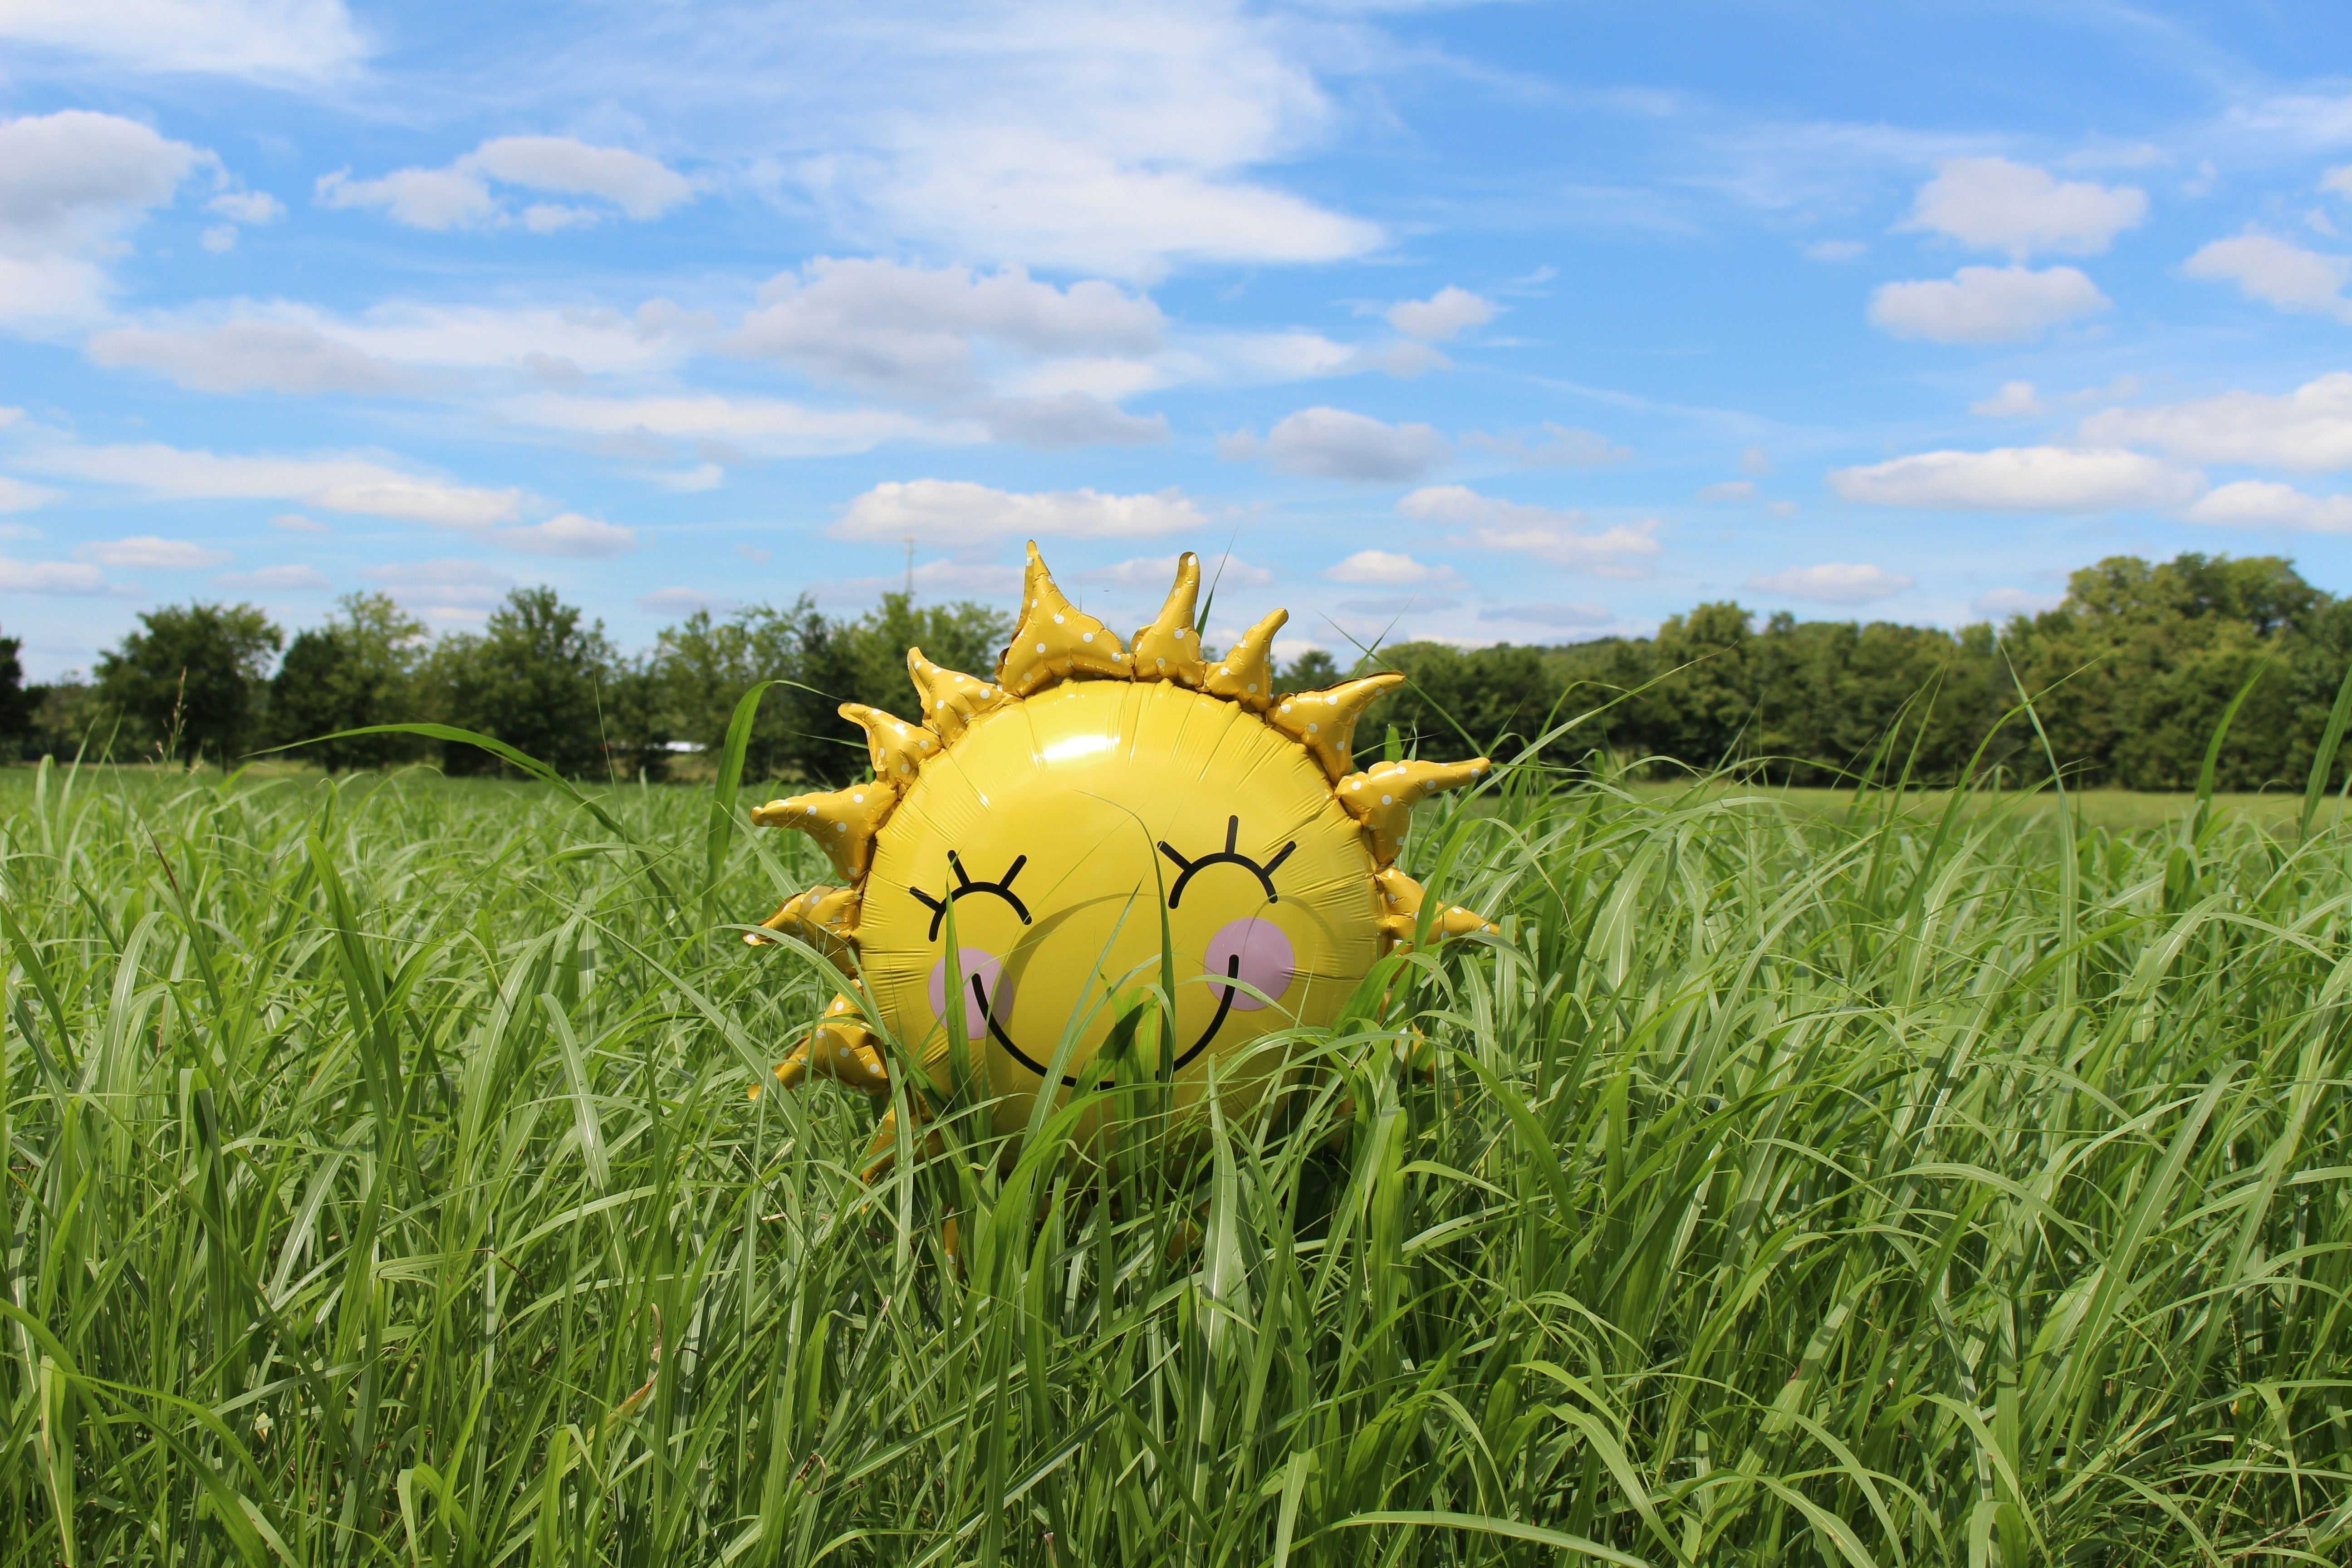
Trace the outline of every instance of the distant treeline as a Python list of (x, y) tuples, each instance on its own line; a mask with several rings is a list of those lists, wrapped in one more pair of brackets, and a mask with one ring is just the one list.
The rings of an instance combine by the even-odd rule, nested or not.
[[(2118, 556), (2076, 573), (2056, 609), (1948, 631), (1892, 624), (1758, 618), (1734, 602), (1706, 604), (1665, 622), (1655, 637), (1464, 649), (1433, 642), (1389, 646), (1345, 668), (1316, 652), (1282, 671), (1286, 688), (1309, 689), (1380, 668), (1404, 671), (1412, 683), (1370, 710), (1358, 733), (1366, 751), (1391, 727), (1421, 756), (1510, 755), (1563, 719), (1604, 709), (1546, 749), (1551, 762), (1572, 767), (1600, 755), (1656, 768), (1742, 766), (1778, 783), (1821, 784), (1907, 766), (1919, 783), (1951, 783), (1975, 756), (2016, 776), (2046, 772), (2040, 739), (2014, 710), (2028, 692), (2053, 750), (2078, 782), (2159, 791), (2191, 787), (2223, 710), (2259, 670), (2220, 759), (2221, 788), (2301, 787), (2352, 653), (2352, 603), (2313, 587), (2284, 558), (2181, 556), (2167, 564)], [(384, 595), (350, 595), (326, 624), (288, 638), (256, 606), (194, 604), (156, 609), (81, 682), (24, 687), (13, 639), (0, 638), (0, 743), (21, 755), (92, 753), (234, 761), (259, 749), (382, 723), (424, 720), (490, 734), (575, 775), (661, 778), (683, 751), (718, 749), (739, 699), (757, 682), (771, 681), (747, 752), (747, 777), (841, 781), (865, 766), (859, 737), (834, 710), (851, 699), (911, 715), (904, 651), (913, 645), (948, 667), (985, 673), (1011, 630), (1003, 613), (972, 602), (922, 606), (898, 594), (855, 619), (824, 616), (811, 600), (687, 618), (635, 658), (617, 650), (597, 623), (542, 587), (516, 590), (478, 631), (434, 637)], [(315, 742), (301, 753), (331, 769), (432, 761), (452, 773), (492, 772), (498, 762), (478, 749), (399, 733)]]

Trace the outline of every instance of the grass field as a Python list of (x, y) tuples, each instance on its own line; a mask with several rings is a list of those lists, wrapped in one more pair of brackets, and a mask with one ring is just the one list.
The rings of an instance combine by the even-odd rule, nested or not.
[[(825, 995), (803, 961), (723, 931), (817, 877), (804, 842), (710, 833), (710, 795), (684, 788), (602, 792), (603, 822), (554, 789), (428, 777), (218, 781), (65, 769), (0, 776), (0, 908), (7, 917), (0, 1555), (7, 1563), (2340, 1563), (2352, 1550), (2352, 1110), (2346, 1099), (2352, 834), (2228, 810), (2126, 832), (2016, 800), (1895, 811), (1726, 793), (1509, 792), (1491, 809), (1428, 812), (1408, 859), (1507, 929), (1416, 969), (1391, 1011), (1309, 1041), (1326, 1074), (1286, 1133), (1236, 1120), (1162, 1183), (1129, 1177), (1111, 1196), (950, 1156), (865, 1186), (853, 1174), (871, 1113), (835, 1089), (746, 1096)], [(1434, 1079), (1398, 1068), (1395, 1043), (1415, 1023), (1439, 1049)], [(959, 1204), (967, 1268), (944, 1261), (937, 1217)]]

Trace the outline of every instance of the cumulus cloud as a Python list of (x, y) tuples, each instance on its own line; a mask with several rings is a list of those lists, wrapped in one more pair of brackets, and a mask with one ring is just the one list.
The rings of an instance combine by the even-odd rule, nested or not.
[(2047, 406), (2038, 395), (2032, 383), (2021, 380), (2005, 382), (1992, 396), (1969, 404), (1969, 413), (1982, 417), (2007, 418), (2035, 416), (2047, 412)]
[(1916, 454), (1870, 466), (1835, 469), (1828, 476), (1831, 486), (1843, 499), (1861, 504), (1927, 510), (2092, 512), (2135, 507), (2168, 508), (2188, 504), (2206, 489), (2203, 476), (2143, 454), (2118, 449), (2032, 447), (1976, 452), (1947, 450)]
[(1129, 414), (1105, 400), (1083, 393), (1070, 392), (1046, 397), (993, 399), (976, 410), (993, 438), (1050, 451), (1085, 445), (1147, 445), (1166, 440), (1169, 426), (1164, 416), (1141, 416)]
[(315, 592), (328, 590), (331, 585), (326, 576), (313, 566), (298, 563), (264, 567), (249, 573), (222, 574), (211, 579), (215, 586), (232, 592)]
[(1399, 332), (1427, 342), (1446, 342), (1470, 328), (1484, 325), (1494, 319), (1498, 310), (1491, 300), (1455, 286), (1446, 286), (1426, 300), (1403, 300), (1389, 308), (1384, 317)]
[(1419, 477), (1447, 457), (1448, 444), (1440, 433), (1426, 424), (1391, 425), (1372, 417), (1326, 406), (1317, 406), (1296, 413), (1276, 423), (1263, 440), (1246, 430), (1219, 438), (1219, 456), (1234, 461), (1261, 458), (1282, 472), (1366, 482), (1409, 480)]
[(2184, 272), (2192, 279), (2233, 282), (2245, 295), (2286, 311), (2324, 313), (2352, 321), (2352, 302), (2343, 295), (2344, 287), (2352, 278), (2352, 258), (2321, 254), (2269, 236), (2252, 233), (2206, 244), (2184, 263)]
[(266, 80), (320, 80), (345, 76), (363, 59), (367, 48), (342, 0), (111, 0), (102, 6), (85, 0), (11, 0), (0, 8), (0, 39), (43, 47), (155, 73), (219, 74)]
[(1630, 577), (1647, 574), (1649, 559), (1659, 552), (1655, 519), (1591, 530), (1585, 513), (1497, 500), (1457, 485), (1419, 489), (1399, 500), (1398, 511), (1416, 521), (1466, 528), (1465, 542), (1486, 549), (1525, 553), (1555, 565), (1603, 576)]
[(761, 289), (760, 303), (724, 342), (735, 353), (782, 360), (814, 377), (886, 395), (946, 397), (972, 391), (982, 384), (979, 351), (983, 347), (1030, 357), (1148, 353), (1159, 346), (1166, 322), (1154, 302), (1096, 279), (1060, 288), (1033, 279), (1019, 267), (978, 276), (964, 267), (929, 268), (881, 259), (817, 258), (797, 272), (779, 275)]
[(565, 511), (537, 524), (492, 530), (487, 536), (507, 548), (522, 552), (581, 558), (600, 558), (625, 552), (635, 547), (637, 542), (634, 530)]
[(688, 615), (698, 612), (724, 613), (733, 609), (737, 602), (732, 596), (679, 586), (658, 589), (635, 600), (638, 608), (649, 613), (673, 615)]
[(101, 315), (109, 283), (101, 262), (118, 247), (121, 235), (147, 210), (170, 202), (187, 174), (210, 156), (129, 119), (87, 110), (73, 110), (0, 122), (0, 323), (48, 326)]
[(1869, 321), (1893, 335), (1948, 342), (2001, 342), (2024, 339), (2081, 316), (2109, 308), (2111, 302), (2080, 269), (2063, 266), (2037, 270), (2016, 264), (2006, 268), (1965, 267), (1950, 279), (1894, 282), (1882, 285), (1872, 294)]
[(0, 591), (42, 595), (93, 595), (106, 594), (110, 587), (100, 569), (92, 564), (58, 562), (26, 562), (0, 555)]
[(2314, 472), (2352, 468), (2352, 372), (2324, 374), (2280, 397), (2236, 390), (2206, 398), (2137, 409), (2111, 408), (2087, 417), (2081, 427), (2082, 439), (2096, 445), (2150, 445), (2186, 461), (2242, 464)]
[(1528, 467), (1593, 467), (1630, 458), (1633, 450), (1593, 432), (1562, 426), (1548, 421), (1541, 427), (1541, 436), (1531, 437), (1517, 434), (1496, 436), (1474, 431), (1462, 437), (1463, 445), (1494, 453)]
[(60, 493), (50, 489), (5, 476), (0, 476), (0, 515), (31, 510), (58, 499)]
[(2189, 507), (2183, 516), (2194, 522), (2235, 526), (2278, 527), (2324, 532), (2352, 532), (2352, 495), (2315, 496), (2278, 482), (2249, 480), (2219, 486)]
[(962, 546), (1009, 537), (1139, 538), (1204, 528), (1209, 521), (1193, 500), (1173, 487), (1156, 493), (1119, 496), (1087, 489), (1033, 493), (1007, 492), (970, 481), (920, 480), (882, 482), (851, 500), (829, 532), (835, 538), (897, 542), (910, 536), (923, 542)]
[(331, 338), (307, 324), (243, 319), (208, 330), (177, 331), (127, 327), (95, 333), (85, 346), (93, 362), (110, 368), (133, 367), (152, 371), (194, 390), (225, 393), (271, 391), (305, 394), (341, 392), (375, 394), (414, 391), (421, 378), (391, 361)]
[(198, 569), (221, 564), (233, 558), (229, 552), (210, 549), (193, 542), (170, 540), (150, 534), (106, 542), (94, 542), (76, 548), (77, 558), (104, 566), (175, 570)]
[(2091, 182), (2061, 182), (2041, 168), (1997, 157), (1949, 159), (1918, 193), (1912, 214), (1898, 228), (1938, 232), (1976, 248), (2003, 250), (2020, 262), (2037, 251), (2082, 256), (2104, 253), (2116, 234), (2142, 223), (2148, 208), (2145, 193), (2131, 186), (2105, 186)]
[(1370, 549), (1355, 552), (1326, 570), (1323, 575), (1332, 581), (1349, 584), (1392, 586), (1448, 584), (1459, 583), (1458, 574), (1448, 565), (1424, 563), (1405, 553)]
[(1748, 584), (1753, 590), (1786, 598), (1830, 604), (1861, 604), (1888, 598), (1912, 588), (1915, 579), (1867, 563), (1826, 563), (1750, 576)]
[[(491, 182), (601, 198), (632, 218), (649, 220), (691, 196), (693, 184), (657, 161), (625, 149), (594, 146), (568, 137), (523, 136), (491, 139), (444, 167), (406, 167), (373, 179), (353, 179), (346, 169), (319, 179), (313, 197), (327, 208), (379, 208), (403, 225), (432, 230), (480, 226), (506, 221), (511, 216), (491, 189)], [(544, 234), (602, 217), (601, 209), (540, 207), (525, 215), (526, 226)]]
[(27, 468), (132, 489), (161, 500), (294, 500), (326, 510), (465, 528), (487, 527), (519, 516), (523, 499), (521, 491), (464, 486), (406, 473), (364, 457), (287, 458), (236, 456), (145, 443), (84, 447), (64, 446), (32, 451), (20, 460)]

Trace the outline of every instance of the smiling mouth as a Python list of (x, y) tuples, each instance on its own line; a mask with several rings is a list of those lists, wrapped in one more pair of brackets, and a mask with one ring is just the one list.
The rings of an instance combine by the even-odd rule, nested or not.
[[(1213, 1016), (1195, 1044), (1177, 1058), (1170, 1072), (1180, 1071), (1206, 1049), (1232, 1011), (1236, 994), (1242, 956), (1236, 952), (1228, 958), (1226, 984), (1219, 987), (1222, 995)], [(1018, 1062), (1041, 1079), (1047, 1077), (1048, 1068), (1024, 1053), (1005, 1032), (990, 1005), (982, 975), (973, 974), (968, 979), (971, 992), (979, 1005), (990, 1036)], [(1108, 1086), (1109, 1079), (1094, 1087), (1083, 1084), (1076, 1077), (1062, 1075), (1063, 1085), (1073, 1089)]]

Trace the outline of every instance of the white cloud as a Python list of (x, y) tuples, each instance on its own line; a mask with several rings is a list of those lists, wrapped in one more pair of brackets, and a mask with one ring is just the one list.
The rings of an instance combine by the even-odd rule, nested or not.
[(299, 514), (289, 513), (276, 516), (269, 520), (271, 527), (286, 531), (313, 534), (330, 534), (333, 531), (329, 525)]
[(1555, 565), (1603, 576), (1631, 577), (1647, 574), (1647, 559), (1659, 553), (1655, 519), (1587, 531), (1588, 518), (1580, 512), (1491, 499), (1462, 486), (1435, 486), (1415, 490), (1399, 500), (1398, 511), (1416, 521), (1467, 527), (1467, 542), (1486, 549), (1526, 553)]
[(206, 209), (237, 223), (257, 226), (276, 222), (285, 216), (286, 209), (277, 197), (268, 193), (238, 190), (230, 190), (215, 195), (206, 204)]
[(326, 575), (309, 564), (292, 563), (264, 567), (249, 573), (222, 574), (212, 579), (214, 585), (232, 592), (313, 592), (328, 590), (331, 585)]
[(1230, 460), (1262, 458), (1282, 472), (1369, 482), (1408, 480), (1419, 477), (1447, 457), (1448, 444), (1440, 433), (1426, 424), (1391, 425), (1371, 417), (1323, 405), (1297, 412), (1276, 424), (1263, 440), (1246, 430), (1219, 438), (1218, 454)]
[(343, 77), (359, 64), (367, 49), (342, 0), (10, 0), (0, 7), (0, 37), (53, 48), (157, 73), (208, 73), (275, 80), (311, 80)]
[(1083, 393), (1070, 392), (1045, 397), (995, 399), (977, 409), (992, 437), (1049, 451), (1084, 445), (1146, 445), (1166, 440), (1169, 432), (1165, 416), (1140, 416), (1128, 414), (1112, 404)]
[(31, 594), (92, 595), (106, 594), (110, 587), (100, 569), (91, 564), (55, 562), (25, 562), (0, 555), (0, 591)]
[(58, 499), (61, 492), (5, 476), (0, 476), (0, 515), (31, 510)]
[(2183, 514), (2189, 521), (2232, 526), (2279, 527), (2325, 532), (2352, 532), (2352, 495), (2315, 496), (2273, 481), (2241, 481), (2221, 486), (2201, 498)]
[(1992, 396), (1969, 404), (1969, 413), (1982, 417), (2009, 418), (2035, 416), (2047, 412), (2047, 406), (2038, 395), (2032, 383), (2021, 380), (2005, 382)]
[(98, 332), (85, 345), (92, 361), (109, 368), (134, 367), (156, 372), (184, 386), (207, 392), (391, 393), (416, 390), (420, 379), (393, 362), (331, 338), (309, 325), (243, 319), (206, 331), (163, 331), (128, 326)]
[(2284, 310), (2318, 312), (2352, 321), (2352, 304), (2343, 294), (2344, 285), (2352, 279), (2352, 258), (2315, 253), (2270, 236), (2252, 233), (2206, 244), (2184, 263), (2184, 272), (2192, 279), (2234, 282), (2244, 294)]
[(730, 595), (705, 592), (681, 586), (658, 589), (635, 599), (636, 606), (649, 614), (690, 615), (698, 611), (723, 613), (734, 609), (737, 601)]
[(694, 184), (656, 160), (625, 149), (593, 146), (564, 136), (512, 136), (486, 141), (464, 162), (500, 181), (536, 189), (603, 197), (634, 218), (649, 219), (690, 198)]
[[(1082, 580), (1163, 595), (1175, 580), (1180, 556), (1172, 555), (1132, 558), (1106, 567), (1082, 571), (1076, 574)], [(1200, 563), (1204, 594), (1213, 580), (1218, 588), (1263, 586), (1274, 581), (1272, 571), (1228, 555), (1205, 558)]]
[(0, 122), (0, 324), (54, 325), (102, 315), (108, 282), (101, 262), (119, 248), (120, 237), (146, 209), (168, 203), (188, 174), (209, 156), (129, 119), (86, 110), (69, 110)]
[(886, 260), (819, 257), (796, 274), (780, 274), (761, 289), (761, 302), (724, 342), (735, 353), (782, 359), (814, 377), (886, 395), (946, 397), (975, 391), (982, 383), (977, 351), (987, 348), (1028, 357), (1150, 353), (1160, 343), (1166, 321), (1153, 301), (1100, 280), (1081, 280), (1063, 289), (1032, 279), (1018, 267), (980, 276), (962, 267), (929, 268)]
[(1493, 452), (1529, 467), (1588, 467), (1620, 461), (1632, 457), (1632, 449), (1616, 444), (1597, 433), (1544, 422), (1542, 438), (1531, 440), (1517, 435), (1495, 436), (1475, 431), (1462, 437), (1463, 445)]
[(489, 223), (500, 211), (481, 176), (456, 166), (440, 169), (407, 168), (371, 180), (352, 180), (345, 170), (320, 176), (314, 188), (314, 200), (328, 208), (381, 208), (403, 225), (433, 231)]
[(1753, 590), (1786, 598), (1832, 604), (1861, 604), (1891, 597), (1911, 589), (1915, 579), (1867, 563), (1828, 563), (1752, 575), (1747, 584)]
[[(530, 136), (492, 139), (442, 168), (403, 168), (374, 179), (352, 179), (346, 169), (321, 177), (315, 185), (314, 199), (331, 208), (379, 207), (401, 224), (435, 231), (506, 222), (509, 215), (490, 189), (490, 182), (603, 197), (634, 218), (653, 218), (692, 195), (693, 184), (654, 159), (624, 149), (593, 146), (567, 137)], [(596, 219), (602, 213), (582, 209), (541, 206), (525, 214), (526, 226), (543, 234)]]
[(1696, 494), (1696, 499), (1702, 502), (1720, 504), (1750, 502), (1757, 499), (1758, 488), (1754, 480), (1742, 479), (1718, 482), (1703, 488)]
[(2281, 397), (2233, 390), (2212, 397), (2137, 409), (2110, 408), (2087, 417), (2081, 427), (2082, 439), (2097, 445), (2151, 445), (2186, 461), (2246, 464), (2305, 471), (2326, 471), (2352, 468), (2352, 372), (2325, 374)]
[(2038, 270), (2014, 265), (2006, 268), (1964, 267), (1951, 279), (1895, 282), (1882, 285), (1872, 294), (1869, 321), (1894, 335), (1948, 342), (2001, 342), (2028, 338), (2055, 325), (2109, 307), (2110, 302), (2085, 274), (2069, 266)]
[(926, 542), (964, 545), (1009, 537), (1140, 538), (1205, 527), (1209, 521), (1193, 500), (1173, 488), (1151, 494), (1109, 495), (1087, 489), (1038, 493), (1004, 492), (971, 481), (923, 480), (883, 482), (852, 500), (828, 532), (835, 538), (897, 542), (909, 535)]
[(147, 535), (84, 544), (75, 549), (77, 558), (104, 566), (173, 570), (193, 570), (222, 564), (233, 558), (230, 552), (214, 550), (196, 543)]
[(2116, 234), (2142, 223), (2148, 208), (2145, 194), (2137, 188), (2106, 186), (2090, 182), (2059, 182), (2042, 169), (1997, 157), (1949, 159), (1918, 193), (1913, 213), (1899, 228), (1940, 232), (1975, 248), (2004, 250), (2020, 262), (2036, 251), (2082, 256), (2104, 253)]
[(1448, 565), (1424, 563), (1405, 553), (1369, 549), (1358, 552), (1327, 569), (1322, 575), (1334, 582), (1362, 585), (1402, 586), (1458, 584), (1458, 574)]
[(540, 393), (500, 401), (494, 406), (502, 416), (517, 424), (627, 442), (667, 441), (723, 442), (756, 456), (778, 458), (862, 453), (892, 439), (975, 442), (983, 435), (977, 426), (933, 423), (905, 414), (873, 408), (825, 409), (779, 399), (692, 394), (609, 398)]
[(467, 487), (411, 475), (362, 457), (291, 458), (222, 456), (208, 451), (149, 443), (86, 447), (59, 447), (31, 452), (19, 460), (27, 468), (140, 490), (157, 499), (294, 500), (329, 510), (466, 528), (486, 527), (516, 517), (523, 500), (522, 492)]
[(1426, 300), (1405, 300), (1393, 305), (1385, 313), (1385, 319), (1399, 331), (1416, 339), (1431, 342), (1449, 341), (1464, 331), (1490, 322), (1497, 313), (1494, 302), (1456, 286), (1446, 286)]
[(1835, 469), (1828, 476), (1831, 486), (1843, 499), (1861, 504), (1931, 510), (2091, 512), (2126, 508), (2170, 508), (2187, 504), (2205, 490), (2203, 476), (2126, 449), (2032, 447), (1976, 452), (1947, 450), (1916, 454), (1874, 465)]
[(493, 530), (488, 537), (508, 548), (522, 552), (584, 558), (601, 558), (634, 550), (637, 542), (633, 530), (566, 511), (537, 524)]

